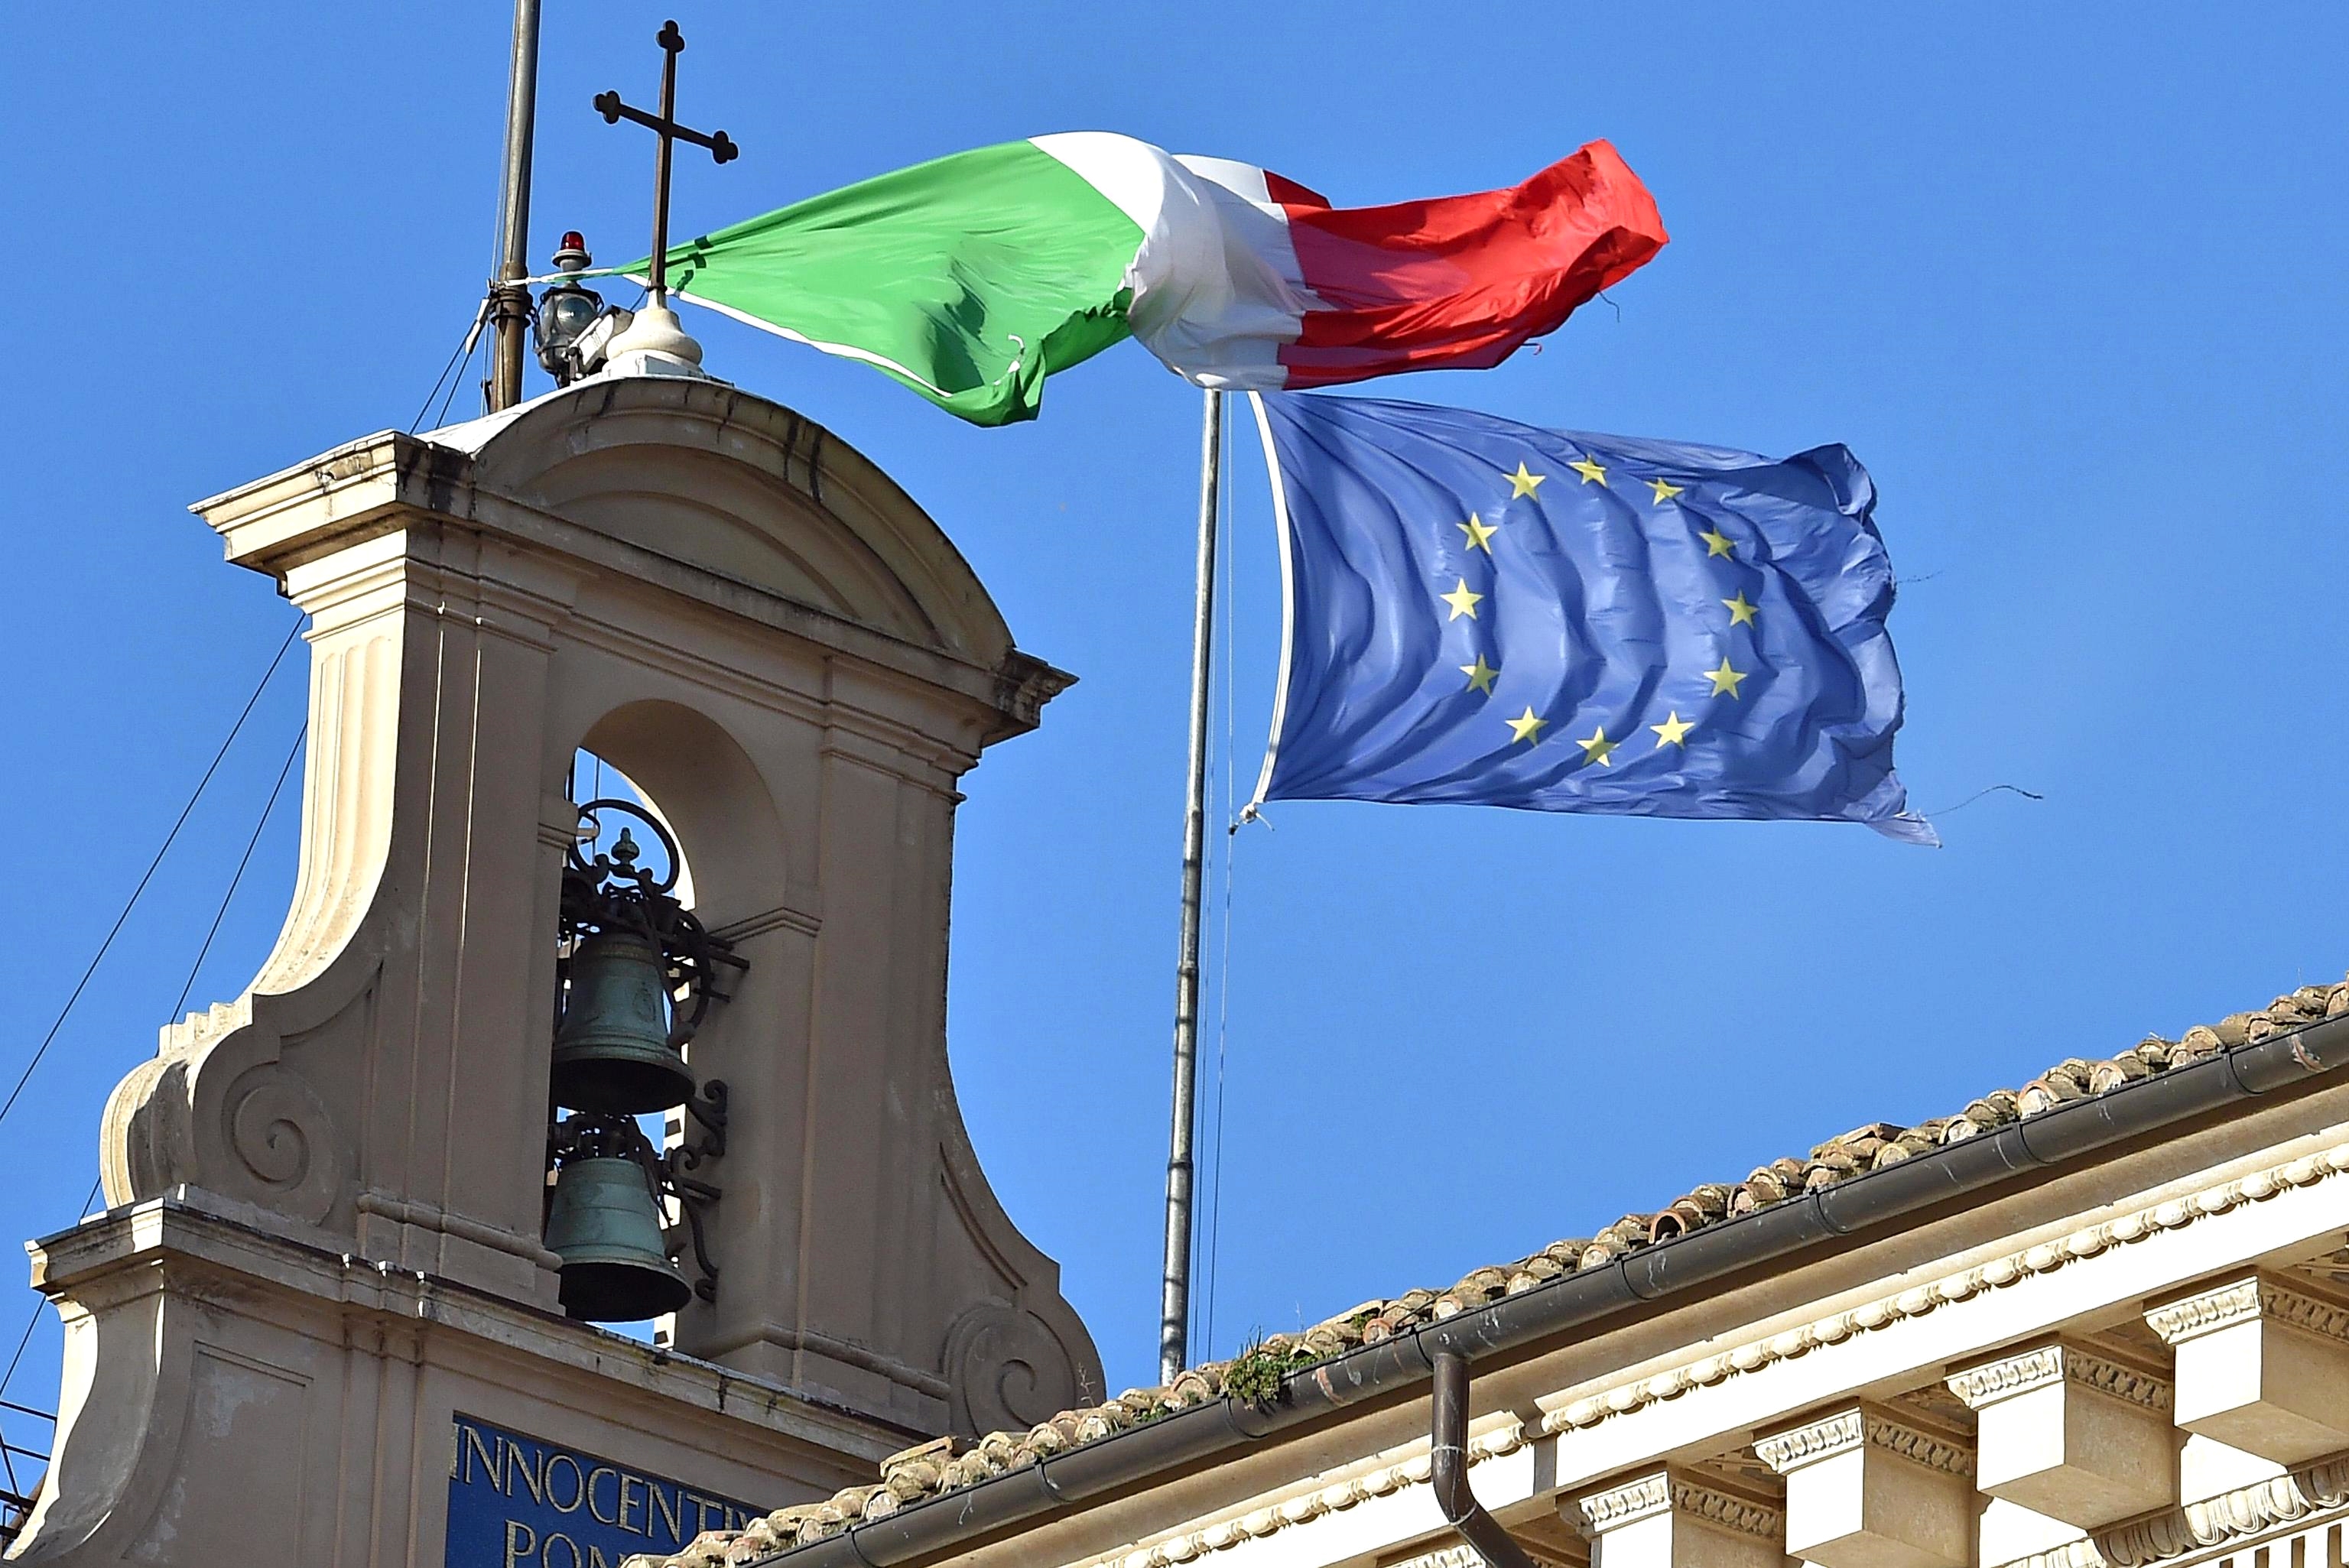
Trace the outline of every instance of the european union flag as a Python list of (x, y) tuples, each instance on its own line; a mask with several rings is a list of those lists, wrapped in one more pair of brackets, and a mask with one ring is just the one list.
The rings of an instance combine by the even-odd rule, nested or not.
[(1825, 446), (1780, 461), (1719, 448), (1541, 429), (1473, 412), (1393, 401), (1274, 393), (1256, 397), (1285, 552), (1285, 651), (1273, 739), (1257, 799), (1349, 799), (1692, 818), (1857, 820), (1908, 842), (1938, 843), (1891, 769), (1903, 690), (1885, 623), (1895, 595), (1889, 561), (1873, 522), (1870, 477), (1843, 446)]

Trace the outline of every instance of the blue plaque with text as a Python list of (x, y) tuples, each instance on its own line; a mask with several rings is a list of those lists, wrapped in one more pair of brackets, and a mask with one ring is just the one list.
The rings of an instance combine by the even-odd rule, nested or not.
[(510, 1431), (458, 1412), (454, 1423), (445, 1558), (448, 1568), (615, 1568), (632, 1553), (673, 1554), (705, 1530), (739, 1530), (766, 1511), (665, 1477), (652, 1476), (594, 1455)]

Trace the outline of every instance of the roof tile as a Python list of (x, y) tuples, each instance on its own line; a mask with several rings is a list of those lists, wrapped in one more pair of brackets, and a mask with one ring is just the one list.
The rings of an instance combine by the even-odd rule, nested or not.
[(677, 1555), (629, 1557), (621, 1568), (727, 1568), (818, 1540), (926, 1497), (970, 1486), (988, 1477), (1224, 1395), (1227, 1373), (1242, 1361), (1269, 1360), (1278, 1372), (1312, 1364), (1578, 1270), (1600, 1267), (1629, 1253), (1744, 1214), (2054, 1109), (2349, 1009), (2349, 984), (2302, 986), (2260, 1009), (2189, 1029), (2177, 1042), (2154, 1036), (2108, 1059), (2065, 1059), (2016, 1090), (1994, 1089), (1951, 1116), (1905, 1127), (1885, 1121), (1865, 1125), (1813, 1148), (1806, 1159), (1783, 1158), (1757, 1168), (1739, 1184), (1703, 1184), (1656, 1213), (1627, 1215), (1592, 1238), (1562, 1240), (1526, 1258), (1475, 1270), (1445, 1292), (1413, 1289), (1392, 1299), (1368, 1302), (1299, 1334), (1270, 1335), (1240, 1358), (1193, 1367), (1168, 1387), (1132, 1389), (1100, 1406), (1064, 1413), (1023, 1433), (995, 1432), (975, 1440), (938, 1438), (884, 1460), (879, 1484), (847, 1488), (825, 1501), (781, 1508), (739, 1532), (708, 1532)]

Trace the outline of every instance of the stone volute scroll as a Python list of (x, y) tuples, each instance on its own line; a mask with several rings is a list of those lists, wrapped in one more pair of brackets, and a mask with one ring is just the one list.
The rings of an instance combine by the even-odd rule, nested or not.
[(701, 1216), (719, 1280), (676, 1313), (677, 1350), (817, 1398), (896, 1433), (1021, 1425), (1102, 1393), (1098, 1357), (1047, 1258), (1022, 1237), (988, 1190), (956, 1107), (945, 1048), (946, 945), (957, 781), (990, 743), (1026, 732), (1070, 677), (1019, 652), (985, 590), (939, 528), (873, 464), (792, 411), (713, 381), (599, 378), (429, 438), (376, 435), (199, 505), (235, 563), (273, 575), (310, 619), (311, 725), (297, 885), (278, 944), (243, 995), (175, 1024), (109, 1101), (100, 1152), (109, 1205), (168, 1197), (316, 1247), (554, 1314), (562, 1259), (547, 1245), (545, 1150), (563, 872), (580, 824), (566, 773), (583, 746), (634, 781), (690, 864), (694, 917), (740, 965), (685, 1050), (692, 1080), (727, 1087), (724, 1149), (698, 1170), (719, 1196)]

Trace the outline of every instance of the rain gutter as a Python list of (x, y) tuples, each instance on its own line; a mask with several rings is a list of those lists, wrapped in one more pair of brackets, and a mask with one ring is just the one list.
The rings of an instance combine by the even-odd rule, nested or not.
[(1596, 1334), (1702, 1287), (1761, 1267), (1793, 1264), (1847, 1243), (1897, 1233), (1932, 1210), (2036, 1172), (2046, 1172), (2275, 1091), (2295, 1089), (2349, 1066), (2349, 1015), (2325, 1019), (2095, 1095), (1733, 1219), (1727, 1219), (1291, 1373), (1272, 1405), (1260, 1408), (1227, 1396), (902, 1508), (890, 1515), (755, 1561), (790, 1561), (792, 1568), (920, 1568), (1130, 1494), (1152, 1483), (1234, 1460), (1265, 1439), (1324, 1421), (1357, 1406), (1392, 1403), (1431, 1380), (1442, 1357), (1456, 1357), (1464, 1363), (1522, 1361), (1568, 1333)]

